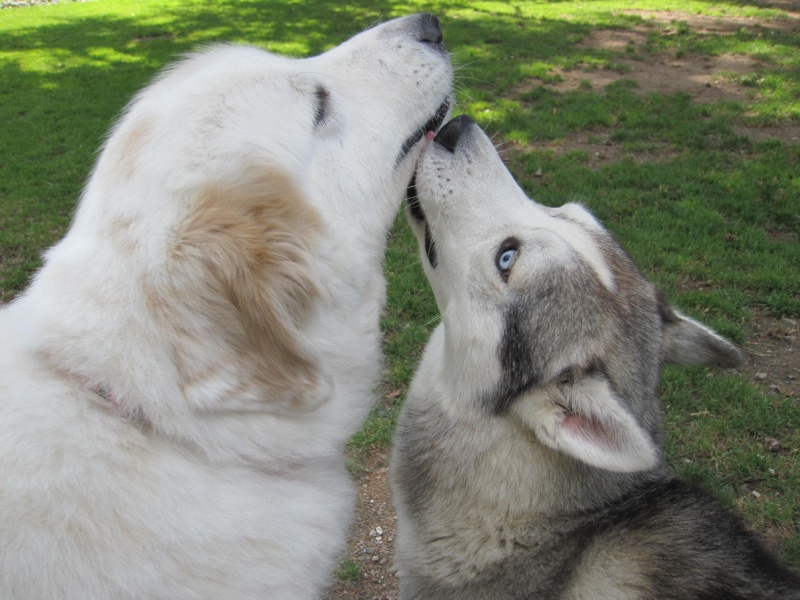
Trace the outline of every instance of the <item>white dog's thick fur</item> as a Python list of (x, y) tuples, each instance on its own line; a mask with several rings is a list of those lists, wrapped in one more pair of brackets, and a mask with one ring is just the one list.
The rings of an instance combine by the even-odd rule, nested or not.
[(344, 464), (343, 445), (368, 412), (380, 362), (378, 319), (385, 297), (382, 262), (385, 239), (428, 131), (442, 122), (453, 77), (437, 21), (431, 15), (417, 15), (372, 28), (324, 55), (303, 60), (282, 58), (254, 48), (221, 46), (191, 56), (170, 68), (134, 100), (106, 142), (66, 237), (47, 253), (45, 264), (28, 290), (0, 312), (0, 599), (295, 599), (316, 597), (325, 585), (347, 533), (353, 494)]

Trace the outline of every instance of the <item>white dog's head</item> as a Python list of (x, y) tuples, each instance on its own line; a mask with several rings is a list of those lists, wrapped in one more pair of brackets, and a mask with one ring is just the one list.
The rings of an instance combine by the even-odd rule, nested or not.
[[(534, 431), (540, 443), (592, 465), (618, 471), (646, 470), (655, 467), (661, 458), (659, 443), (662, 416), (656, 393), (662, 361), (732, 367), (742, 360), (738, 350), (720, 336), (668, 306), (607, 231), (580, 205), (568, 204), (558, 208), (545, 207), (530, 200), (508, 172), (487, 136), (465, 115), (445, 125), (420, 160), (416, 178), (416, 197), (409, 202), (409, 220), (419, 240), (423, 263), (443, 317), (440, 330), (435, 333), (439, 355), (430, 357), (430, 365), (440, 363), (453, 410), (479, 410), (516, 419)], [(424, 358), (421, 372), (429, 367)]]
[(42, 353), (61, 370), (77, 375), (122, 410), (166, 429), (179, 428), (187, 412), (301, 412), (322, 404), (350, 375), (329, 364), (350, 356), (352, 370), (363, 370), (361, 355), (370, 355), (370, 372), (359, 374), (368, 388), (377, 366), (378, 313), (384, 296), (381, 265), (386, 233), (401, 203), (421, 149), (447, 116), (453, 74), (436, 17), (421, 14), (388, 22), (364, 32), (324, 54), (303, 60), (280, 57), (252, 47), (216, 46), (177, 62), (137, 95), (108, 138), (65, 239), (48, 252), (46, 264), (25, 297), (40, 304)]

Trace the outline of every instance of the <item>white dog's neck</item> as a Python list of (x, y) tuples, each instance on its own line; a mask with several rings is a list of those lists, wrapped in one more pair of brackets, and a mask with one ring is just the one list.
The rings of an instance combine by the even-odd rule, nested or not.
[[(223, 462), (255, 461), (259, 468), (269, 468), (270, 463), (278, 464), (287, 456), (326, 455), (339, 450), (369, 410), (372, 390), (380, 367), (380, 340), (377, 322), (385, 300), (383, 280), (375, 266), (380, 265), (379, 248), (352, 246), (350, 265), (343, 265), (340, 260), (320, 261), (315, 267), (319, 281), (325, 283), (324, 296), (311, 312), (304, 334), (308, 343), (317, 348), (335, 387), (328, 403), (307, 414), (297, 414), (297, 425), (306, 428), (304, 445), (299, 451), (297, 441), (284, 432), (289, 427), (269, 413), (203, 412), (187, 400), (187, 391), (180, 378), (173, 348), (152, 315), (140, 286), (143, 273), (135, 271), (135, 264), (122, 271), (111, 249), (89, 260), (81, 252), (81, 240), (69, 235), (47, 253), (46, 262), (28, 290), (7, 309), (10, 322), (20, 315), (17, 327), (28, 332), (23, 339), (35, 340), (37, 345), (24, 349), (45, 363), (51, 371), (72, 376), (98, 405), (98, 409), (130, 421), (132, 427), (146, 426), (149, 434), (162, 436), (193, 449), (202, 448), (208, 459)], [(217, 392), (224, 395), (227, 387), (239, 385), (234, 377), (219, 378)], [(209, 363), (220, 363), (220, 356), (208, 356)], [(196, 350), (201, 354), (219, 351), (212, 348)], [(286, 436), (286, 445), (282, 452), (280, 438)], [(102, 262), (106, 259), (117, 262), (116, 267)], [(269, 456), (261, 443), (269, 442)]]

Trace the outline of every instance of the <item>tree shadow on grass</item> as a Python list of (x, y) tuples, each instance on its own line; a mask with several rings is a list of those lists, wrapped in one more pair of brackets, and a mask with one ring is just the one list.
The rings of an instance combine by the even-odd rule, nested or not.
[[(66, 18), (27, 28), (5, 28), (0, 40), (0, 148), (0, 251), (5, 260), (0, 269), (22, 269), (5, 288), (17, 291), (38, 263), (38, 252), (62, 235), (105, 132), (135, 92), (171, 59), (205, 44), (224, 41), (252, 43), (280, 53), (301, 56), (317, 54), (384, 19), (424, 10), (437, 14), (442, 21), (447, 47), (453, 51), (460, 105), (490, 131), (524, 138), (549, 139), (594, 126), (619, 128), (621, 137), (663, 135), (672, 143), (685, 142), (700, 147), (708, 138), (708, 120), (699, 119), (697, 109), (684, 101), (667, 102), (672, 117), (689, 127), (687, 135), (674, 135), (668, 124), (651, 129), (643, 116), (665, 103), (638, 98), (631, 90), (617, 90), (605, 95), (589, 90), (568, 95), (550, 91), (545, 86), (551, 68), (613, 68), (621, 53), (579, 44), (595, 28), (630, 28), (642, 23), (641, 17), (593, 9), (591, 1), (577, 17), (536, 17), (530, 3), (484, 4), (445, 0), (429, 3), (356, 0), (345, 4), (307, 0), (261, 0), (246, 2), (225, 1), (143, 7), (135, 15), (64, 13)], [(767, 40), (776, 53), (796, 49), (799, 37), (787, 31)], [(800, 73), (787, 67), (780, 73), (784, 80), (800, 86)], [(728, 108), (723, 120), (743, 114), (745, 106)], [(730, 36), (731, 49), (749, 33)]]

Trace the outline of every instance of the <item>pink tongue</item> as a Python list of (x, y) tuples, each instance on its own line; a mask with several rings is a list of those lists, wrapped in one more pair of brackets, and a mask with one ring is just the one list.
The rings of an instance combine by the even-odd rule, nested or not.
[(427, 133), (426, 131), (425, 137), (428, 141), (432, 141), (435, 137), (436, 136), (436, 132), (432, 131), (428, 131)]

